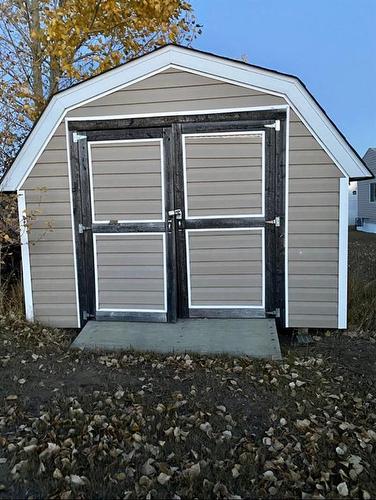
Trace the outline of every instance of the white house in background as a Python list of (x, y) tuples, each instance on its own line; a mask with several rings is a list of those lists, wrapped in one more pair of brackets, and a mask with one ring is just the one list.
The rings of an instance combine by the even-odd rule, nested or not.
[(359, 223), (357, 229), (361, 231), (376, 233), (376, 158), (376, 148), (369, 148), (363, 158), (364, 162), (375, 177), (374, 178), (358, 182), (358, 213)]
[(354, 226), (355, 224), (356, 219), (358, 216), (358, 185), (357, 181), (351, 181), (349, 184), (349, 217), (348, 221), (349, 225)]

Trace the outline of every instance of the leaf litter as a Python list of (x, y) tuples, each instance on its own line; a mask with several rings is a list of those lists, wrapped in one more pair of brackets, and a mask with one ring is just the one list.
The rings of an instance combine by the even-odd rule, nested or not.
[[(366, 500), (376, 497), (376, 398), (374, 381), (366, 371), (360, 374), (349, 371), (327, 348), (333, 337), (319, 337), (312, 348), (287, 350), (283, 363), (236, 358), (189, 355), (161, 355), (131, 352), (114, 354), (68, 351), (70, 338), (67, 332), (0, 318), (1, 365), (2, 371), (0, 422), (0, 498), (203, 498), (360, 498)], [(375, 342), (369, 342), (370, 355), (375, 355)], [(354, 345), (358, 340), (351, 336)]]

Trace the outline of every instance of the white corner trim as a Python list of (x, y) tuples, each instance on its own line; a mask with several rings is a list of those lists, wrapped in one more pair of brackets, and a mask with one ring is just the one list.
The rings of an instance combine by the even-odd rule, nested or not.
[(347, 329), (347, 315), (348, 293), (348, 199), (348, 178), (341, 178), (340, 181), (339, 217), (339, 266), (338, 271), (339, 275), (338, 282), (338, 329)]
[(285, 168), (285, 233), (284, 240), (285, 274), (285, 328), (289, 328), (289, 147), (290, 125), (290, 108), (288, 108), (286, 118), (286, 133)]
[(27, 224), (25, 224), (26, 208), (25, 191), (17, 191), (18, 201), (18, 209), (20, 233), (21, 251), (22, 265), (23, 287), (24, 292), (25, 314), (27, 321), (33, 321), (34, 317), (32, 292), (31, 271)]
[(6, 191), (15, 191), (21, 188), (23, 180), (35, 163), (49, 139), (63, 119), (68, 109), (78, 106), (89, 99), (95, 99), (120, 87), (125, 86), (170, 67), (179, 67), (183, 70), (199, 72), (207, 77), (228, 80), (237, 85), (259, 88), (266, 92), (277, 93), (284, 96), (288, 102), (311, 129), (314, 134), (336, 164), (347, 177), (369, 177), (369, 172), (345, 140), (305, 88), (296, 78), (238, 62), (176, 46), (167, 46), (156, 51), (68, 89), (54, 96), (28, 138), (2, 183), (1, 188)]
[(68, 172), (69, 192), (70, 206), (71, 224), (72, 234), (73, 254), (74, 268), (75, 290), (76, 303), (77, 323), (77, 327), (81, 328), (80, 302), (79, 297), (78, 276), (77, 255), (76, 246), (75, 223), (73, 207), (73, 191), (71, 169), (70, 154), (69, 135), (68, 124), (65, 120), (65, 134), (67, 153), (67, 164)]

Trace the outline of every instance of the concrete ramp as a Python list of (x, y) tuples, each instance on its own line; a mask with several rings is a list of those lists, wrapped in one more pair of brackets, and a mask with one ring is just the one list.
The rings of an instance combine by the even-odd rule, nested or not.
[(276, 327), (274, 319), (184, 319), (174, 323), (157, 323), (89, 321), (74, 341), (71, 347), (79, 349), (116, 351), (121, 350), (151, 351), (160, 353), (185, 352), (204, 354), (226, 354), (278, 360), (282, 359)]

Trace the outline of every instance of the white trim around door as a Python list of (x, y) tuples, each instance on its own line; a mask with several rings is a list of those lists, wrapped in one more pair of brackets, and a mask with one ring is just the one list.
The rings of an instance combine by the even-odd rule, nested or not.
[(69, 192), (70, 212), (71, 220), (72, 238), (73, 254), (74, 268), (75, 290), (76, 303), (77, 319), (77, 327), (81, 328), (80, 301), (79, 297), (78, 276), (77, 256), (76, 247), (75, 224), (74, 214), (73, 209), (73, 188), (72, 179), (71, 164), (70, 151), (69, 132), (68, 123), (65, 119), (65, 136), (67, 151), (67, 162), (68, 174)]

